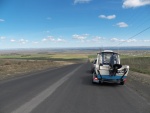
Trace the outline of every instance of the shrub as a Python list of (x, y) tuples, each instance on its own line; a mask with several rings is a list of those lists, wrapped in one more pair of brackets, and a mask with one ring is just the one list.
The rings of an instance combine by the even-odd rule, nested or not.
[(3, 64), (6, 65), (11, 65), (11, 62), (9, 61), (7, 61)]
[(21, 62), (16, 63), (19, 65), (21, 65)]

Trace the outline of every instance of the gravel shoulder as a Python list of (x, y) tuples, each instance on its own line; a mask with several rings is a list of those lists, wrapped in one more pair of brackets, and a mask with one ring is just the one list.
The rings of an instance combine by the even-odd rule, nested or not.
[(143, 97), (150, 103), (150, 75), (140, 73), (136, 72), (130, 71), (128, 75), (128, 77), (126, 85), (130, 87)]

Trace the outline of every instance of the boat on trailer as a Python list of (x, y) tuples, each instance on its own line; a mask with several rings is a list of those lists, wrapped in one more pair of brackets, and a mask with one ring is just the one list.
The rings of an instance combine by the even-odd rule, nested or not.
[(120, 62), (120, 58), (119, 54), (110, 50), (105, 50), (99, 53), (97, 53), (97, 59), (94, 72), (93, 73), (92, 82), (95, 83), (101, 83), (105, 82), (112, 83), (117, 83), (121, 85), (124, 85), (125, 82), (129, 71), (129, 65), (121, 65)]

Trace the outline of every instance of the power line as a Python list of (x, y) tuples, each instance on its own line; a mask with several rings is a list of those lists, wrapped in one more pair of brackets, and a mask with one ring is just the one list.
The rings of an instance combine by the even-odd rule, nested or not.
[[(131, 39), (144, 32), (148, 30), (149, 28), (150, 30), (150, 25), (149, 27), (141, 31), (133, 36), (129, 37), (127, 40)], [(117, 46), (121, 45), (122, 44), (126, 42), (120, 42)]]

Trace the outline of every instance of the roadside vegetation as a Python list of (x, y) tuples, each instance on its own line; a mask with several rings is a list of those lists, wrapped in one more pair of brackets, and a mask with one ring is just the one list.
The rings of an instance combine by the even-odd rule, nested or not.
[(82, 62), (86, 60), (87, 60), (87, 54), (73, 53), (75, 54), (65, 53), (51, 53), (46, 52), (42, 53), (27, 53), (21, 54), (23, 53), (17, 53), (1, 54), (0, 57), (0, 80), (6, 79), (14, 76), (23, 74), (24, 73), (32, 72), (36, 71), (50, 68), (54, 67), (58, 67), (66, 65), (74, 64), (75, 63)]
[(0, 80), (5, 79), (18, 75), (25, 74), (23, 73), (35, 72), (41, 70), (50, 68), (63, 66), (73, 64), (74, 62), (58, 61), (42, 60), (20, 60), (14, 59), (16, 60), (12, 59), (14, 60), (8, 59), (0, 59)]
[(127, 57), (123, 56), (121, 59), (121, 64), (125, 64), (130, 66), (130, 70), (137, 72), (144, 73), (145, 74), (149, 74), (150, 76), (150, 57), (146, 57), (138, 56), (140, 57), (136, 56), (131, 56), (133, 57), (129, 56), (125, 56)]
[[(36, 71), (54, 67), (58, 67), (71, 64), (85, 62), (89, 59), (91, 63), (97, 56), (97, 51), (85, 51), (87, 52), (79, 51), (77, 52), (71, 51), (67, 52), (36, 52), (30, 53), (32, 52), (20, 53), (10, 53), (0, 54), (0, 80), (24, 73)], [(130, 66), (130, 70), (150, 75), (150, 54), (141, 54), (141, 52), (134, 52), (128, 51), (130, 52), (124, 52), (120, 53), (121, 55), (121, 64), (125, 64)]]
[(60, 61), (70, 61), (74, 60), (72, 61), (79, 60), (83, 60), (87, 59), (87, 55), (85, 54), (78, 54), (62, 53), (52, 53), (54, 54), (46, 53), (38, 53), (28, 54), (24, 54), (13, 53), (9, 54), (4, 54), (0, 55), (0, 59), (13, 59), (28, 60), (48, 60), (57, 61), (55, 60)]
[(97, 54), (93, 55), (88, 55), (88, 58), (91, 63), (95, 60), (94, 59), (98, 58), (97, 57)]

